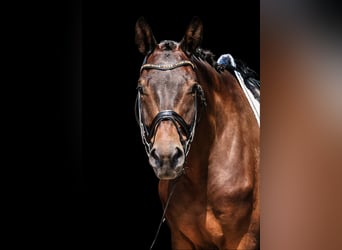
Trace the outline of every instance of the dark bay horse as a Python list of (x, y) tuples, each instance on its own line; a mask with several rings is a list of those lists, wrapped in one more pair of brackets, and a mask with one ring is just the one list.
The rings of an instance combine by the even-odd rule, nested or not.
[[(259, 236), (260, 232), (259, 163), (259, 122), (246, 93), (238, 77), (246, 79), (248, 67), (240, 68), (233, 62), (224, 67), (216, 62), (212, 53), (201, 48), (203, 25), (198, 16), (192, 19), (181, 41), (163, 40), (158, 44), (146, 19), (142, 17), (137, 20), (135, 30), (135, 41), (139, 50), (145, 57), (141, 68), (137, 86), (136, 115), (150, 165), (159, 180), (159, 193), (167, 224), (170, 228), (172, 249), (177, 250), (226, 250), (230, 249), (255, 250), (260, 248)], [(230, 70), (230, 65), (236, 70)]]

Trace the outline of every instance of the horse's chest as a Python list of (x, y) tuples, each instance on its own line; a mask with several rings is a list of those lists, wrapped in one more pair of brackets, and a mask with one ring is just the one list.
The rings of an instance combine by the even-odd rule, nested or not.
[(200, 210), (200, 206), (196, 206), (196, 209), (193, 207), (187, 209), (187, 212), (179, 213), (178, 216), (173, 216), (169, 218), (172, 231), (180, 232), (189, 239), (196, 245), (204, 245), (208, 244), (219, 245), (224, 237), (224, 232), (219, 220), (216, 218), (214, 213), (212, 209), (203, 207)]
[(214, 214), (212, 210), (208, 208), (206, 211), (204, 221), (203, 219), (204, 225), (203, 227), (204, 231), (203, 233), (205, 234), (214, 241), (219, 241), (224, 234), (223, 231), (222, 227), (217, 219)]

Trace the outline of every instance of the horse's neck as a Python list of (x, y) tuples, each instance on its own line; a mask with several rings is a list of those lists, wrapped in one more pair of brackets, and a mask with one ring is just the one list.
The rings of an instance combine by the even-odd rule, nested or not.
[(213, 130), (216, 140), (220, 138), (222, 134), (226, 134), (230, 130), (230, 134), (239, 132), (248, 133), (251, 126), (257, 125), (254, 115), (247, 98), (237, 79), (230, 72), (226, 71), (220, 74), (212, 76), (213, 79), (216, 79), (215, 83), (207, 83), (207, 87), (208, 109), (206, 110), (206, 114), (209, 125), (209, 129)]
[[(258, 124), (248, 101), (242, 89), (234, 76), (228, 72), (224, 72), (219, 75), (212, 76), (213, 80), (216, 76), (217, 81), (214, 83), (206, 83), (207, 107), (202, 114), (202, 119), (197, 127), (193, 148), (193, 152), (192, 157), (197, 158), (191, 161), (203, 168), (208, 168), (213, 157), (222, 164), (227, 164), (228, 160), (233, 154), (229, 154), (229, 150), (234, 150), (234, 154), (242, 154), (239, 151), (245, 150), (250, 151), (246, 154), (254, 154), (250, 148), (258, 146), (258, 132), (259, 134)], [(239, 145), (244, 142), (250, 142), (250, 145), (243, 147)], [(203, 169), (203, 173), (208, 170)]]

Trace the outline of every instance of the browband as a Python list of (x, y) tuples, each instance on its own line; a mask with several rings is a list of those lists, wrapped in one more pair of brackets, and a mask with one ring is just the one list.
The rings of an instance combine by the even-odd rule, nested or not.
[(172, 64), (149, 64), (147, 63), (142, 65), (140, 69), (140, 73), (143, 69), (150, 69), (167, 70), (171, 70), (178, 67), (183, 66), (190, 65), (194, 70), (195, 68), (195, 67), (193, 63), (191, 61), (187, 60), (182, 60), (182, 61)]

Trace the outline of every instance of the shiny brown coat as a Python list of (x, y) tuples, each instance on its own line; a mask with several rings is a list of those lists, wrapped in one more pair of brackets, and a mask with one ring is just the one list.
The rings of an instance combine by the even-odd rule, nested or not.
[[(159, 180), (159, 194), (164, 208), (172, 190), (174, 191), (166, 211), (166, 220), (171, 232), (172, 249), (220, 250), (236, 249), (243, 250), (255, 250), (260, 248), (260, 184), (259, 159), (260, 153), (259, 140), (260, 130), (251, 108), (236, 78), (228, 71), (219, 72), (205, 60), (195, 56), (202, 39), (202, 23), (198, 18), (194, 18), (188, 27), (184, 36), (180, 42), (168, 41), (156, 42), (151, 29), (143, 17), (136, 22), (136, 43), (140, 52), (146, 56), (144, 63), (155, 65), (172, 65), (183, 60), (193, 63), (194, 69), (190, 63), (168, 70), (160, 70), (156, 68), (142, 68), (138, 84), (142, 92), (139, 96), (141, 104), (141, 122), (149, 126), (158, 113), (164, 110), (173, 110), (183, 118), (186, 123), (190, 124), (196, 112), (200, 112), (200, 118), (196, 125), (194, 137), (188, 155), (183, 149), (181, 139), (187, 138), (177, 122), (165, 118), (159, 122), (151, 138), (151, 147), (148, 151), (149, 161)], [(197, 82), (203, 90), (207, 106), (195, 110), (192, 89)]]

